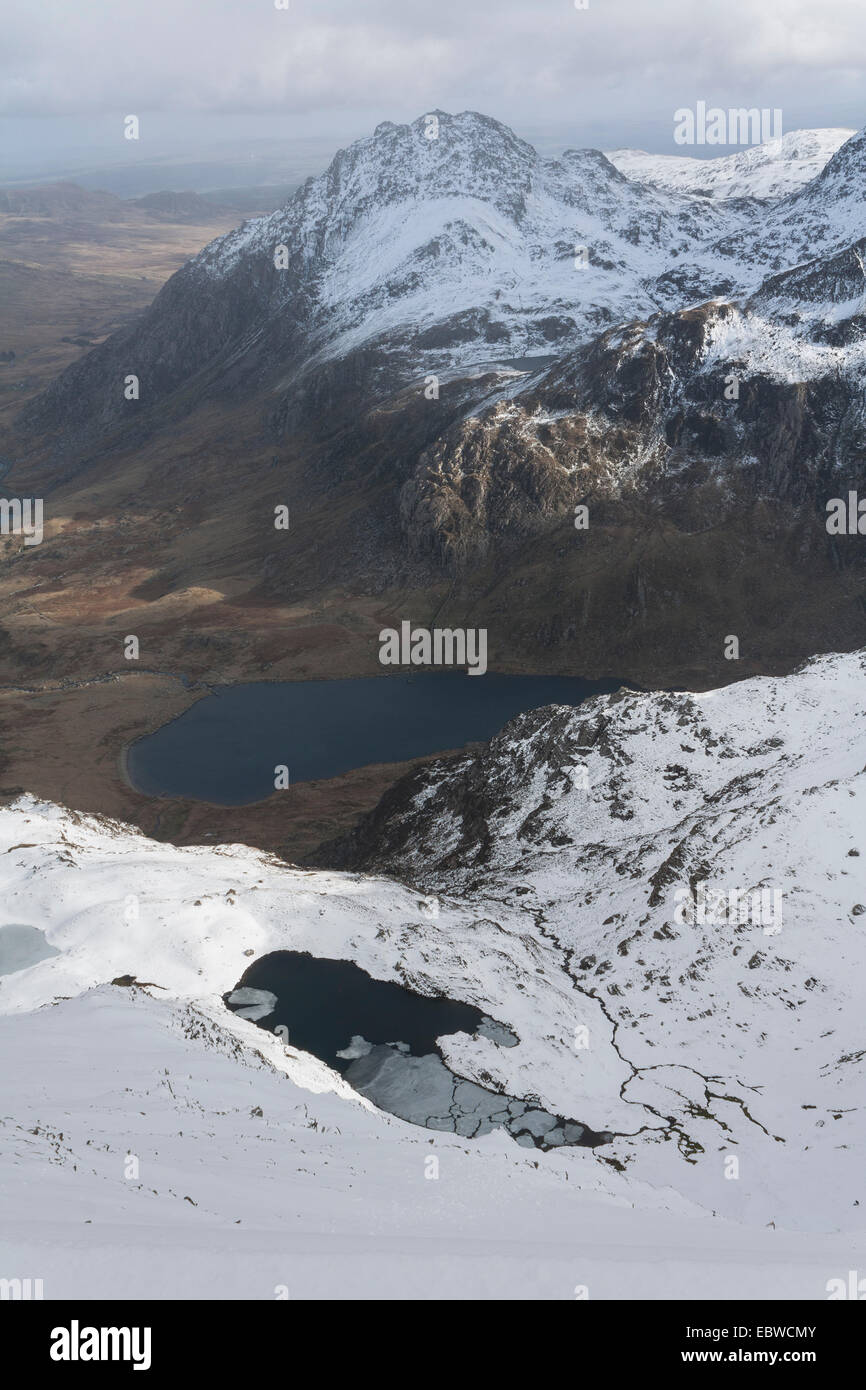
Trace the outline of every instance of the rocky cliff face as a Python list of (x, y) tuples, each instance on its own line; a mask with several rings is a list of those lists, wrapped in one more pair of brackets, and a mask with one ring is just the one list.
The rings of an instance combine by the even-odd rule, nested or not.
[[(814, 528), (819, 549), (826, 499), (855, 485), (866, 454), (866, 412), (860, 387), (866, 341), (859, 289), (863, 276), (860, 245), (840, 255), (775, 278), (742, 306), (717, 302), (612, 330), (503, 392), (455, 425), (421, 453), (413, 476), (401, 489), (401, 520), (413, 551), (433, 556), (454, 571), (485, 557), (496, 542), (524, 543), (535, 532), (563, 525), (578, 505), (597, 505), (600, 515), (613, 500), (630, 499), (651, 515), (658, 507), (689, 530), (737, 519), (763, 498), (788, 526), (798, 517)], [(797, 290), (801, 291), (797, 318), (784, 314)], [(808, 356), (812, 374), (798, 378), (796, 368)]]

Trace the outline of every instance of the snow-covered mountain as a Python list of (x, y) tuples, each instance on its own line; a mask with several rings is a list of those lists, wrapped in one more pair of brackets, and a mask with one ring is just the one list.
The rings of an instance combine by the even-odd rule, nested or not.
[(629, 178), (669, 192), (696, 194), (715, 199), (742, 198), (780, 198), (792, 193), (814, 178), (843, 144), (856, 133), (852, 128), (826, 128), (790, 132), (778, 139), (770, 140), (730, 155), (701, 159), (694, 157), (650, 154), (642, 150), (620, 149), (606, 152), (608, 159)]
[[(318, 602), (327, 588), (368, 596), (451, 585), (455, 623), (469, 610), (501, 635), (494, 660), (522, 667), (631, 675), (642, 682), (719, 680), (719, 630), (743, 636), (756, 671), (790, 669), (809, 652), (862, 645), (864, 609), (858, 596), (859, 545), (838, 546), (824, 528), (827, 501), (855, 487), (866, 438), (864, 406), (866, 131), (847, 139), (810, 181), (779, 198), (713, 198), (656, 188), (627, 178), (598, 151), (572, 151), (549, 161), (495, 120), (440, 112), (401, 127), (387, 123), (340, 154), (283, 208), (212, 243), (170, 280), (143, 317), (81, 359), (23, 412), (17, 485), (41, 496), (74, 479), (63, 505), (85, 512), (106, 485), (111, 495), (103, 543), (113, 579), (128, 566), (124, 515), (157, 497), (178, 528), (170, 537), (154, 507), (133, 596), (232, 591), (266, 601)], [(310, 521), (303, 544), (275, 547), (267, 525), (275, 482)], [(50, 576), (58, 588), (88, 566), (87, 535), (68, 532)], [(241, 546), (229, 525), (214, 525), (214, 510), (250, 517)], [(806, 135), (779, 147), (778, 158), (812, 158)], [(592, 506), (592, 528), (575, 534), (574, 507)], [(794, 604), (784, 623), (764, 618)], [(515, 610), (518, 630), (500, 618)]]
[[(866, 961), (863, 823), (866, 655), (820, 657), (790, 678), (752, 680), (704, 695), (617, 693), (573, 710), (553, 706), (515, 719), (483, 752), (433, 763), (397, 786), (350, 842), (333, 850), (334, 870), (296, 870), (242, 846), (175, 850), (116, 824), (22, 798), (0, 812), (0, 882), (4, 924), (45, 934), (30, 963), (0, 976), (0, 1044), (19, 1059), (7, 1076), (2, 1135), (8, 1247), (16, 1265), (44, 1273), (53, 1294), (118, 1292), (271, 1297), (277, 1284), (344, 1297), (361, 1290), (420, 1294), (434, 1266), (456, 1294), (567, 1297), (588, 1282), (593, 1297), (722, 1295), (817, 1298), (864, 1255), (862, 982)], [(439, 1040), (449, 1067), (464, 1076), (612, 1133), (600, 1148), (522, 1149), (500, 1131), (467, 1141), (380, 1114), (318, 1060), (287, 1044), (222, 1005), (250, 962), (282, 948), (358, 962), (371, 976), (478, 1006), (520, 1039), (514, 1047), (461, 1032)], [(424, 1178), (427, 1157), (439, 1158), (439, 1178)]]
[(373, 135), (338, 153), (323, 176), (308, 180), (285, 207), (211, 243), (168, 282), (140, 323), (116, 335), (59, 378), (27, 416), (41, 426), (62, 408), (65, 425), (105, 426), (124, 415), (111, 386), (120, 360), (139, 376), (143, 410), (206, 370), (210, 381), (224, 388), (227, 378), (267, 382), (277, 395), (311, 378), (325, 361), (341, 360), (363, 348), (384, 353), (380, 375), (417, 370), (427, 361), (443, 364), (551, 352), (558, 344), (583, 340), (612, 322), (645, 315), (656, 305), (650, 286), (675, 259), (694, 258), (702, 244), (745, 226), (744, 216), (707, 207), (703, 200), (659, 192), (628, 181), (598, 150), (568, 151), (559, 161), (546, 160), (501, 123), (476, 113), (437, 114), (434, 139), (426, 116), (409, 125), (380, 124)]
[[(433, 113), (408, 125), (381, 124), (371, 136), (338, 153), (326, 173), (305, 183), (285, 207), (213, 242), (170, 280), (141, 321), (111, 338), (63, 374), (24, 415), (31, 428), (62, 427), (66, 444), (121, 424), (176, 395), (182, 411), (216, 392), (265, 390), (275, 406), (316, 391), (322, 372), (381, 397), (420, 374), (571, 350), (612, 326), (721, 297), (735, 300), (758, 292), (764, 280), (818, 257), (838, 256), (862, 237), (866, 209), (866, 133), (839, 144), (845, 132), (800, 132), (718, 163), (718, 189), (738, 171), (790, 170), (792, 190), (772, 198), (700, 196), (690, 188), (656, 187), (626, 176), (598, 150), (568, 151), (557, 160), (545, 159), (501, 123), (476, 113)], [(118, 362), (140, 379), (140, 398), (131, 405), (116, 387)]]
[[(471, 112), (452, 117), (438, 111), (436, 139), (429, 139), (424, 118), (408, 126), (385, 125), (337, 156), (325, 176), (308, 182), (289, 206), (204, 249), (195, 266), (219, 284), (250, 256), (265, 261), (280, 244), (290, 249), (292, 270), (315, 273), (315, 299), (308, 328), (314, 345), (333, 357), (378, 336), (421, 332), (433, 325), (449, 325), (459, 359), (468, 360), (476, 337), (517, 354), (543, 350), (560, 339), (591, 333), (614, 318), (631, 317), (649, 303), (644, 286), (676, 258), (691, 255), (711, 230), (728, 230), (725, 220), (688, 201), (634, 186), (597, 150), (568, 151), (558, 160), (547, 160), (500, 123)], [(276, 281), (276, 309), (293, 294), (291, 276)]]
[(749, 266), (750, 289), (757, 288), (763, 275), (789, 270), (806, 261), (836, 256), (862, 239), (866, 225), (866, 130), (862, 130), (842, 145), (816, 177), (787, 197), (771, 202), (754, 233), (734, 232), (715, 248), (725, 257), (733, 257)]

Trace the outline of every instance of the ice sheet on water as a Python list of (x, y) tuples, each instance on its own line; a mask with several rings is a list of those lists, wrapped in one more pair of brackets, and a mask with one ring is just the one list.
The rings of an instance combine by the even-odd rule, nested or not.
[(238, 1016), (251, 1021), (258, 1021), (274, 1011), (277, 1003), (277, 996), (269, 991), (246, 987), (242, 987), (231, 994), (228, 1001), (234, 1008)]
[(342, 1059), (349, 1060), (354, 1060), (367, 1056), (371, 1051), (373, 1045), (365, 1040), (362, 1036), (356, 1034), (352, 1036), (350, 1043), (346, 1048), (337, 1051), (336, 1056)]
[(505, 1025), (485, 1015), (477, 1030), (478, 1035), (485, 1037), (500, 1046), (511, 1047), (518, 1045), (520, 1039), (512, 1030)]
[(33, 926), (21, 924), (8, 924), (0, 928), (0, 976), (16, 973), (52, 956), (60, 954), (56, 948), (49, 944), (42, 930)]
[(451, 1071), (438, 1056), (432, 1054), (419, 1057), (408, 1055), (395, 1045), (370, 1045), (355, 1036), (351, 1046), (338, 1055), (354, 1059), (345, 1074), (352, 1087), (379, 1107), (412, 1123), (469, 1137), (477, 1137), (503, 1126), (520, 1144), (545, 1147), (547, 1133), (554, 1134), (553, 1145), (581, 1143), (586, 1127), (573, 1122), (567, 1123), (537, 1108), (528, 1109), (519, 1099), (492, 1091)]

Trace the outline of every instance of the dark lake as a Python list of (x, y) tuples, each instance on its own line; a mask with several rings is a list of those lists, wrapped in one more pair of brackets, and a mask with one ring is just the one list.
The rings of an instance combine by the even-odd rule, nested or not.
[(490, 1017), (474, 1006), (441, 997), (423, 996), (396, 982), (376, 980), (352, 962), (315, 957), (303, 952), (277, 951), (260, 958), (247, 969), (235, 989), (223, 997), (227, 1007), (267, 1031), (275, 1032), (289, 1049), (311, 1053), (340, 1073), (353, 1088), (383, 1110), (426, 1128), (477, 1137), (501, 1128), (524, 1147), (547, 1149), (561, 1146), (594, 1147), (611, 1141), (610, 1132), (595, 1132), (584, 1123), (545, 1111), (535, 1097), (517, 1098), (459, 1076), (446, 1065), (438, 1039), (460, 1032), (487, 1039), (498, 1047), (516, 1047), (521, 1039), (503, 1022)]
[(425, 672), (409, 675), (340, 680), (244, 684), (219, 688), (167, 725), (131, 745), (127, 751), (127, 772), (135, 788), (148, 795), (185, 797), (226, 805), (244, 805), (272, 795), (276, 765), (287, 765), (291, 782), (330, 778), (367, 764), (403, 761), (488, 739), (516, 714), (548, 704), (578, 705), (591, 696), (613, 692), (623, 683), (614, 679), (592, 681), (571, 677)]
[(350, 1062), (339, 1057), (339, 1050), (347, 1047), (353, 1034), (360, 1034), (372, 1044), (387, 1044), (395, 1039), (406, 1043), (415, 1056), (435, 1052), (438, 1036), (459, 1032), (475, 1033), (485, 1017), (477, 1007), (441, 998), (418, 995), (396, 982), (376, 980), (351, 961), (314, 957), (304, 952), (273, 952), (250, 965), (228, 1001), (235, 1010), (246, 1006), (236, 998), (239, 990), (253, 990), (274, 996), (278, 1003), (258, 1021), (271, 1031), (282, 1022), (288, 1027), (290, 1045), (319, 1057), (340, 1072), (345, 1072)]

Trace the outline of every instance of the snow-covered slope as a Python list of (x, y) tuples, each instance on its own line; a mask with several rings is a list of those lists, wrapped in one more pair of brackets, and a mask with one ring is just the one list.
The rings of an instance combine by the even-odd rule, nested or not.
[(609, 160), (630, 179), (672, 192), (696, 194), (716, 199), (740, 197), (779, 198), (794, 192), (819, 174), (831, 157), (856, 132), (845, 127), (799, 130), (729, 155), (706, 159), (684, 156), (650, 154), (642, 150), (622, 149), (606, 152)]
[(862, 130), (842, 145), (816, 177), (789, 196), (772, 202), (761, 221), (759, 234), (744, 235), (742, 230), (734, 232), (712, 248), (726, 259), (730, 257), (748, 267), (750, 275), (762, 277), (792, 269), (805, 261), (836, 256), (863, 238), (866, 221), (866, 130)]
[[(396, 789), (344, 854), (369, 870), (390, 869), (419, 888), (364, 873), (293, 869), (243, 847), (172, 849), (116, 824), (23, 799), (0, 812), (0, 924), (37, 927), (55, 953), (0, 977), (0, 1049), (19, 1060), (4, 1067), (3, 1182), (8, 1244), (16, 1265), (52, 1275), (54, 1293), (77, 1291), (183, 1292), (181, 1274), (162, 1281), (179, 1250), (201, 1293), (268, 1298), (281, 1282), (329, 1294), (422, 1292), (432, 1264), (459, 1292), (572, 1297), (574, 1285), (590, 1282), (595, 1296), (760, 1295), (762, 1278), (781, 1296), (824, 1297), (826, 1279), (843, 1275), (864, 1249), (862, 992), (866, 958), (863, 822), (866, 656), (821, 657), (790, 678), (753, 680), (705, 695), (629, 694), (600, 698), (576, 711), (553, 707), (518, 718), (479, 755), (433, 764)], [(528, 1153), (499, 1132), (471, 1141), (415, 1127), (372, 1109), (326, 1066), (222, 1006), (252, 958), (283, 947), (356, 962), (374, 976), (477, 1005), (517, 1034), (516, 1047), (461, 1033), (442, 1040), (444, 1058), (456, 1072), (614, 1133), (609, 1145)], [(765, 890), (766, 900), (743, 898), (743, 920), (721, 915), (717, 896)], [(664, 1271), (649, 1275), (652, 1243), (666, 1246)], [(425, 1157), (439, 1157), (440, 1178), (424, 1178)], [(137, 1177), (124, 1177), (125, 1154), (139, 1158)]]
[[(437, 112), (437, 138), (428, 138), (426, 117), (404, 126), (385, 123), (370, 137), (339, 153), (324, 176), (309, 181), (286, 207), (211, 244), (190, 267), (220, 283), (249, 257), (266, 263), (281, 244), (290, 252), (290, 274), (276, 278), (272, 310), (295, 294), (292, 272), (308, 270), (315, 276), (309, 328), (316, 342), (327, 343), (327, 356), (341, 355), (361, 342), (401, 329), (416, 332), (470, 313), (490, 315), (487, 338), (516, 353), (542, 350), (561, 336), (584, 336), (613, 319), (635, 316), (651, 303), (642, 287), (668, 266), (672, 257), (688, 256), (714, 229), (717, 235), (730, 226), (723, 217), (690, 200), (634, 186), (597, 150), (568, 151), (557, 161), (546, 160), (499, 122), (469, 111), (456, 116)], [(454, 347), (461, 360), (470, 360), (477, 334), (457, 333)]]
[(263, 1034), (241, 1044), (196, 1007), (107, 986), (31, 1014), (0, 1018), (4, 1079), (0, 1185), (3, 1277), (42, 1278), (45, 1298), (388, 1299), (638, 1299), (723, 1297), (825, 1299), (827, 1280), (846, 1276), (865, 1246), (840, 1235), (804, 1236), (777, 1229), (750, 1230), (702, 1216), (670, 1192), (655, 1192), (573, 1155), (529, 1154), (495, 1134), (473, 1144), (394, 1121), (331, 1094), (313, 1093), (256, 1054)]
[[(857, 655), (816, 659), (797, 675), (781, 680), (758, 679), (699, 696), (624, 694), (595, 700), (576, 713), (550, 708), (515, 720), (479, 755), (427, 767), (400, 788), (356, 843), (350, 861), (412, 877), (425, 888), (473, 898), (480, 916), (494, 916), (507, 907), (531, 918), (544, 941), (555, 947), (572, 988), (573, 1017), (598, 1038), (597, 1006), (616, 1029), (616, 1045), (632, 1070), (620, 1093), (629, 1105), (684, 1109), (683, 1129), (706, 1149), (696, 1166), (711, 1169), (726, 1145), (745, 1146), (742, 1182), (718, 1185), (717, 1200), (788, 1222), (816, 1217), (860, 1225), (864, 1053), (860, 1039), (866, 960), (866, 871), (863, 867), (866, 657)], [(732, 894), (766, 893), (764, 917), (730, 918)], [(694, 918), (701, 883), (706, 900), (726, 894), (728, 916)], [(596, 1075), (602, 1059), (593, 1046), (578, 1073)], [(566, 1044), (550, 1045), (563, 1058)]]

